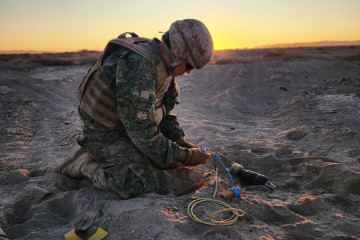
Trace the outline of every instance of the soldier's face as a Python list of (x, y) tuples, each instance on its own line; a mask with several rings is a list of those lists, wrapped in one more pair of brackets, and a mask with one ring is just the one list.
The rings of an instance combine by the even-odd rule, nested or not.
[(193, 71), (191, 70), (187, 70), (186, 66), (186, 62), (184, 62), (174, 67), (173, 72), (173, 76), (175, 77), (183, 75), (185, 73), (191, 74), (190, 73)]
[[(173, 76), (175, 77), (183, 75), (185, 73), (186, 73), (190, 74), (192, 70), (188, 70), (186, 66), (186, 62), (181, 62), (183, 63), (179, 64), (173, 68)], [(180, 59), (176, 56), (172, 50), (170, 50), (171, 55), (172, 59), (174, 62)]]

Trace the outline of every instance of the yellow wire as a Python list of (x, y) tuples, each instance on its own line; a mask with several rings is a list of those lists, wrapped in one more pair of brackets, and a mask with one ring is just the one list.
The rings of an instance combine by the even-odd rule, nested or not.
[(213, 215), (214, 216), (220, 213), (227, 211), (236, 211), (235, 215), (236, 214), (239, 217), (241, 217), (245, 215), (245, 213), (242, 209), (234, 208), (225, 208), (214, 212), (210, 215), (209, 219), (214, 222), (222, 222), (227, 220), (222, 220), (218, 221), (213, 219)]
[[(245, 212), (241, 209), (233, 208), (228, 204), (219, 200), (206, 198), (198, 198), (189, 203), (187, 211), (190, 218), (197, 222), (205, 224), (214, 226), (217, 225), (230, 225), (236, 222), (239, 216), (240, 217), (245, 216)], [(222, 209), (215, 212), (210, 215), (210, 221), (205, 221), (198, 218), (194, 213), (194, 207), (201, 202), (211, 202), (219, 204), (224, 206), (228, 208), (226, 208)], [(213, 216), (220, 213), (225, 211), (230, 211), (232, 212), (232, 216), (227, 219), (223, 220), (216, 220), (212, 219)], [(240, 214), (237, 213), (240, 212)]]

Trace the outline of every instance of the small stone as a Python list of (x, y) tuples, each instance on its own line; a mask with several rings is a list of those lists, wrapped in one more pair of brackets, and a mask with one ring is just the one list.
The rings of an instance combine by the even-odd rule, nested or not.
[(277, 149), (275, 152), (276, 157), (290, 157), (292, 154), (292, 150), (287, 148), (279, 148), (281, 149)]
[(360, 150), (356, 149), (348, 151), (348, 156), (353, 157), (355, 157), (360, 155)]
[(288, 139), (295, 140), (299, 140), (306, 136), (306, 132), (300, 130), (296, 130), (294, 131), (288, 132), (286, 136)]
[(300, 157), (304, 156), (304, 153), (303, 152), (298, 150), (296, 150), (292, 151), (293, 158), (294, 157)]
[(31, 188), (30, 194), (34, 199), (37, 203), (38, 202), (44, 198), (46, 196), (52, 193), (40, 187), (36, 186), (34, 186), (32, 190)]
[(16, 170), (11, 172), (8, 177), (7, 180), (8, 183), (11, 184), (17, 184), (19, 183), (27, 180), (30, 172), (29, 171), (28, 169), (18, 169)]
[(343, 139), (344, 138), (338, 137), (334, 139), (334, 142), (339, 143), (343, 142), (345, 140)]

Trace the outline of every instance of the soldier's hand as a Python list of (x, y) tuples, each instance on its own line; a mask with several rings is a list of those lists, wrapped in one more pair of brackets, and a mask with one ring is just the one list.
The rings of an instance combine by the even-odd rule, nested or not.
[(191, 166), (195, 166), (201, 164), (205, 164), (207, 159), (211, 156), (209, 153), (205, 153), (199, 148), (192, 148), (188, 149), (188, 154), (185, 162), (184, 165)]
[(197, 146), (196, 145), (191, 143), (192, 142), (189, 142), (183, 138), (182, 138), (176, 142), (178, 145), (184, 148), (190, 149), (191, 148), (197, 148)]

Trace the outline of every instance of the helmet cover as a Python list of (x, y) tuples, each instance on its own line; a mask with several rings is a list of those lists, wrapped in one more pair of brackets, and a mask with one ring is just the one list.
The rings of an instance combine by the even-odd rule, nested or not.
[(210, 33), (204, 24), (198, 20), (194, 19), (186, 19), (174, 22), (170, 27), (169, 32), (169, 36), (172, 49), (175, 55), (191, 64), (194, 68), (199, 69), (203, 68), (211, 59), (213, 55), (213, 42)]

